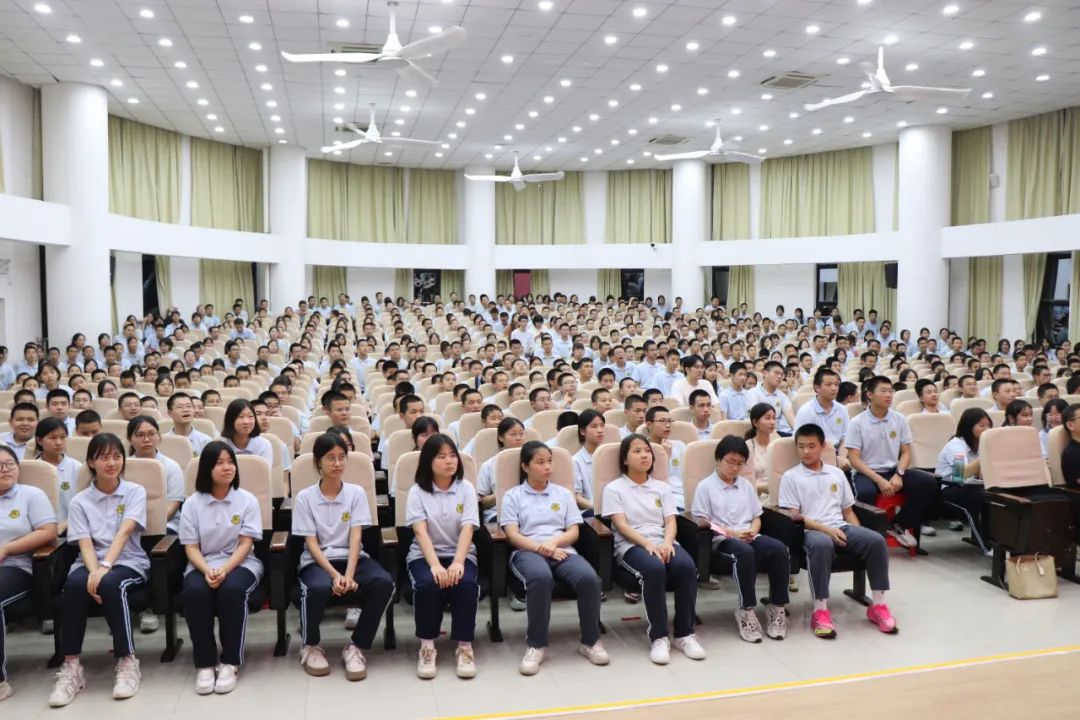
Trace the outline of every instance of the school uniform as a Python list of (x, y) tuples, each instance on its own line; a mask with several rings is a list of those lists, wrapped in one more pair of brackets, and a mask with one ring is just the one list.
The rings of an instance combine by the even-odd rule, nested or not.
[[(880, 420), (868, 409), (851, 421), (845, 440), (846, 448), (859, 450), (862, 461), (875, 472), (887, 480), (895, 476), (901, 447), (912, 443), (910, 429), (905, 418), (890, 408)], [(904, 495), (904, 504), (895, 516), (895, 523), (903, 528), (918, 530), (922, 524), (927, 510), (934, 501), (938, 485), (930, 474), (920, 470), (908, 468), (902, 476), (902, 488)], [(870, 478), (857, 472), (854, 477), (855, 492), (861, 501), (871, 505), (875, 504), (879, 493), (879, 488)]]
[(635, 365), (631, 376), (638, 384), (640, 388), (647, 389), (654, 387), (655, 380), (660, 373), (665, 372), (665, 366), (659, 362), (654, 362), (642, 361)]
[[(356, 485), (344, 483), (335, 499), (326, 498), (319, 484), (306, 488), (296, 495), (292, 518), (292, 534), (299, 537), (315, 536), (326, 559), (340, 572), (345, 572), (348, 562), (350, 528), (371, 526), (372, 522), (368, 501), (364, 490)], [(361, 549), (353, 577), (361, 588), (361, 616), (352, 635), (352, 642), (361, 649), (370, 649), (383, 613), (394, 596), (394, 584), (387, 572)], [(318, 645), (321, 639), (320, 624), (332, 592), (332, 577), (315, 561), (305, 546), (300, 562), (298, 576), (300, 595), (301, 634), (305, 645)]]
[(846, 476), (836, 467), (823, 463), (820, 470), (814, 471), (801, 463), (782, 475), (779, 493), (779, 504), (782, 508), (798, 510), (802, 516), (829, 527), (842, 529), (846, 536), (846, 547), (839, 548), (828, 535), (819, 531), (804, 530), (804, 543), (813, 598), (820, 600), (828, 599), (832, 566), (837, 552), (853, 553), (864, 562), (871, 590), (884, 591), (889, 590), (887, 544), (879, 533), (857, 525), (850, 525), (844, 520), (842, 511), (853, 506), (855, 500)]
[[(112, 636), (114, 660), (134, 654), (131, 620), (131, 604), (145, 604), (150, 561), (141, 545), (141, 538), (146, 526), (146, 492), (140, 485), (121, 479), (116, 490), (110, 494), (103, 493), (93, 483), (73, 498), (69, 507), (67, 542), (77, 546), (81, 539), (91, 540), (98, 563), (103, 561), (123, 521), (132, 520), (136, 525), (110, 569), (101, 579), (98, 588), (102, 608)], [(87, 592), (88, 571), (79, 552), (64, 582), (60, 609), (61, 621), (61, 654), (74, 657), (81, 654), (90, 604), (95, 602)], [(138, 602), (133, 603), (132, 598), (137, 595)]]
[(4, 444), (10, 447), (15, 453), (21, 462), (25, 458), (25, 453), (29, 440), (19, 443), (15, 439), (13, 431), (7, 431), (9, 432), (0, 433), (0, 444)]
[(983, 544), (980, 532), (982, 526), (983, 486), (981, 482), (975, 482), (978, 478), (968, 478), (963, 482), (952, 481), (952, 468), (957, 456), (961, 457), (965, 465), (978, 461), (978, 452), (970, 448), (962, 437), (953, 437), (948, 441), (939, 454), (934, 474), (942, 480), (940, 493), (942, 502), (958, 511), (966, 518), (975, 538), (983, 546), (984, 552), (987, 548)]
[(56, 514), (58, 522), (65, 522), (68, 518), (71, 501), (77, 495), (78, 477), (82, 463), (66, 454), (56, 468), (58, 476), (58, 506)]
[(201, 455), (202, 450), (212, 441), (211, 437), (192, 427), (188, 435), (182, 435), (176, 432), (173, 428), (164, 434), (169, 435), (187, 438), (191, 444), (195, 456)]
[[(477, 480), (476, 491), (478, 496), (489, 496), (495, 494), (495, 467), (499, 452), (484, 462), (480, 467), (477, 474)], [(494, 505), (492, 507), (484, 509), (482, 513), (483, 520), (485, 524), (496, 521), (497, 511)]]
[(764, 403), (773, 407), (776, 415), (776, 431), (783, 437), (789, 436), (794, 432), (785, 416), (785, 411), (791, 411), (791, 401), (778, 387), (772, 394), (766, 390), (763, 385), (759, 384), (751, 390), (746, 393), (746, 400), (748, 408), (760, 403)]
[[(189, 562), (185, 570), (182, 592), (184, 613), (192, 643), (195, 668), (214, 667), (219, 664), (242, 665), (248, 615), (248, 603), (251, 593), (257, 589), (263, 575), (263, 565), (250, 551), (242, 562), (227, 575), (216, 589), (209, 587), (204, 575)], [(181, 545), (197, 545), (210, 569), (224, 567), (237, 548), (241, 537), (251, 537), (257, 542), (264, 536), (258, 499), (247, 490), (230, 488), (225, 497), (219, 500), (209, 493), (194, 492), (184, 503), (180, 513), (179, 538)], [(215, 615), (218, 620), (218, 630), (221, 646), (220, 657), (213, 630)]]
[(574, 484), (574, 492), (590, 502), (593, 500), (593, 479), (594, 475), (593, 466), (594, 457), (582, 446), (572, 457)]
[[(666, 638), (668, 634), (667, 588), (672, 586), (675, 596), (674, 637), (681, 638), (693, 633), (697, 586), (697, 567), (689, 555), (678, 543), (673, 544), (675, 552), (670, 562), (665, 563), (649, 553), (644, 547), (635, 544), (621, 534), (615, 525), (615, 557), (620, 566), (637, 582), (645, 604), (650, 640)], [(657, 546), (664, 542), (666, 519), (677, 514), (675, 498), (669, 484), (651, 477), (640, 485), (624, 475), (609, 483), (604, 489), (602, 508), (604, 517), (610, 518), (617, 514), (623, 514), (627, 523), (638, 533)]]
[[(561, 548), (569, 554), (563, 561), (557, 561), (528, 550), (514, 550), (511, 556), (511, 571), (524, 584), (526, 597), (528, 647), (540, 649), (547, 647), (553, 584), (556, 578), (570, 585), (576, 595), (582, 644), (591, 647), (600, 639), (599, 619), (601, 596), (601, 581), (592, 566), (571, 547)], [(503, 499), (499, 519), (500, 526), (516, 525), (523, 536), (537, 542), (543, 542), (559, 535), (571, 526), (581, 524), (583, 519), (570, 490), (550, 482), (540, 491), (525, 482), (506, 493)]]
[(678, 398), (683, 405), (689, 405), (689, 397), (694, 391), (699, 389), (706, 391), (712, 401), (717, 403), (718, 399), (716, 393), (711, 383), (704, 379), (699, 380), (697, 384), (692, 386), (687, 379), (684, 377), (673, 383), (670, 392), (671, 396)]
[(7, 390), (14, 384), (16, 377), (16, 373), (12, 366), (6, 363), (0, 364), (0, 390)]
[[(6, 492), (0, 495), (0, 545), (16, 540), (48, 524), (57, 522), (56, 516), (46, 494), (36, 487), (16, 483)], [(32, 566), (31, 553), (8, 556), (0, 567), (0, 682), (6, 681), (7, 659), (5, 646), (6, 634), (5, 608), (27, 598), (31, 594)]]
[(685, 464), (686, 442), (670, 439), (671, 449), (669, 460), (669, 474), (667, 482), (671, 489), (677, 508), (680, 512), (685, 509), (685, 503), (683, 485), (681, 474)]
[(273, 447), (268, 440), (259, 436), (249, 437), (246, 448), (238, 448), (232, 440), (222, 437), (221, 440), (231, 447), (237, 455), (253, 455), (262, 457), (269, 463), (272, 468), (275, 464)]
[(845, 407), (834, 401), (829, 411), (825, 411), (816, 396), (800, 408), (795, 419), (795, 429), (810, 424), (818, 425), (823, 431), (828, 442), (835, 448), (843, 441), (846, 435), (850, 420)]
[[(712, 539), (711, 569), (718, 571), (724, 557), (729, 561), (739, 596), (739, 608), (752, 609), (757, 603), (755, 583), (758, 569), (766, 569), (769, 579), (769, 602), (778, 607), (788, 603), (788, 583), (790, 568), (788, 549), (782, 542), (772, 537), (759, 534), (749, 541), (717, 534)], [(716, 526), (740, 530), (748, 530), (754, 519), (760, 517), (763, 511), (753, 481), (738, 476), (733, 483), (726, 483), (714, 472), (699, 484), (695, 493), (692, 511), (693, 516)]]
[(699, 440), (709, 440), (715, 424), (709, 420), (705, 428), (701, 428), (694, 424), (694, 428), (698, 434)]
[[(439, 587), (415, 536), (405, 560), (413, 590), (414, 612), (417, 637), (423, 640), (434, 640), (439, 636), (444, 606), (449, 605), (451, 613), (451, 638), (459, 642), (473, 642), (476, 616), (479, 599), (478, 571), (475, 545), (471, 544), (463, 564), (465, 573), (455, 586), (444, 588)], [(476, 492), (471, 483), (463, 479), (454, 482), (446, 491), (434, 485), (430, 493), (415, 485), (410, 489), (406, 506), (406, 523), (411, 526), (423, 520), (435, 553), (441, 565), (446, 569), (454, 560), (462, 527), (469, 525), (479, 529), (478, 499)]]
[(747, 393), (746, 389), (736, 390), (730, 386), (721, 390), (718, 396), (719, 407), (727, 420), (749, 420)]

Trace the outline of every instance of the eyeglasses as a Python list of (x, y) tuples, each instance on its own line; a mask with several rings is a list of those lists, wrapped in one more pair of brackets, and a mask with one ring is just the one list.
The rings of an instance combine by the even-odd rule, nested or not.
[(0, 462), (0, 472), (6, 472), (11, 471), (18, 467), (17, 463), (13, 461), (6, 462)]
[(139, 432), (134, 434), (132, 438), (139, 440), (151, 440), (158, 435), (157, 431), (150, 431), (146, 432)]
[(671, 418), (660, 418), (662, 419), (657, 419), (652, 422), (656, 423), (663, 425), (671, 425), (673, 421)]

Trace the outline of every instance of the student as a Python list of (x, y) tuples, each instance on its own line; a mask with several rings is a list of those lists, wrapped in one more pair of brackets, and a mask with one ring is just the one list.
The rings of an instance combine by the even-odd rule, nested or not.
[(195, 416), (194, 404), (190, 396), (180, 391), (169, 396), (167, 403), (168, 413), (173, 422), (172, 428), (165, 434), (183, 437), (188, 439), (196, 456), (201, 454), (202, 450), (211, 442), (212, 438), (194, 427), (192, 422)]
[(773, 406), (767, 403), (757, 403), (750, 410), (750, 419), (751, 427), (745, 436), (750, 454), (748, 463), (751, 475), (759, 495), (767, 494), (769, 489), (768, 476), (767, 449), (769, 444), (780, 437), (776, 432), (776, 412)]
[(921, 414), (936, 414), (949, 412), (947, 407), (940, 400), (940, 394), (937, 386), (935, 382), (928, 378), (919, 379), (915, 384), (915, 391), (922, 407)]
[(102, 431), (102, 421), (100, 416), (95, 410), (84, 410), (77, 415), (75, 419), (75, 435), (82, 437), (92, 437)]
[(0, 549), (0, 702), (12, 696), (13, 689), (7, 677), (6, 630), (5, 607), (29, 597), (32, 587), (32, 555), (37, 549), (55, 541), (58, 534), (57, 518), (46, 493), (35, 487), (19, 483), (20, 469), (19, 458), (11, 448), (0, 444)]
[(1042, 453), (1044, 458), (1048, 457), (1048, 436), (1050, 431), (1055, 427), (1062, 425), (1064, 414), (1068, 406), (1067, 402), (1059, 398), (1055, 398), (1046, 402), (1043, 407), (1042, 420), (1042, 427), (1039, 432), (1040, 441), (1042, 448)]
[(683, 405), (689, 405), (689, 396), (694, 389), (701, 389), (709, 395), (711, 401), (717, 401), (716, 395), (711, 383), (704, 379), (704, 361), (698, 355), (689, 355), (683, 358), (681, 362), (685, 377), (673, 383), (670, 392), (671, 396), (678, 398)]
[(530, 441), (522, 446), (520, 458), (520, 484), (507, 492), (500, 507), (499, 522), (512, 546), (511, 569), (525, 585), (527, 615), (527, 649), (519, 666), (522, 675), (535, 675), (544, 659), (547, 646), (553, 584), (555, 577), (568, 584), (576, 594), (581, 635), (578, 652), (595, 665), (606, 665), (611, 661), (601, 641), (599, 621), (601, 596), (600, 578), (586, 560), (572, 547), (577, 540), (582, 517), (571, 492), (552, 481), (552, 452), (541, 441)]
[(692, 417), (692, 423), (700, 440), (709, 440), (714, 425), (711, 420), (711, 416), (713, 404), (709, 394), (702, 390), (694, 390), (689, 397), (689, 401)]
[(777, 426), (777, 432), (782, 438), (791, 436), (795, 420), (790, 399), (779, 387), (784, 379), (784, 367), (780, 362), (774, 361), (765, 362), (760, 385), (747, 392), (747, 402), (751, 407), (758, 403), (766, 403), (771, 405), (776, 412)]
[(113, 699), (127, 699), (137, 694), (141, 681), (139, 662), (135, 656), (129, 611), (129, 596), (135, 593), (145, 596), (150, 562), (141, 545), (141, 537), (146, 525), (146, 492), (141, 486), (123, 479), (125, 464), (124, 445), (115, 434), (102, 433), (93, 437), (87, 448), (87, 462), (92, 484), (73, 498), (69, 508), (68, 543), (77, 545), (79, 553), (64, 582), (59, 611), (62, 619), (60, 649), (64, 657), (49, 702), (51, 707), (67, 706), (85, 686), (85, 673), (80, 662), (89, 606), (93, 601), (102, 607), (111, 633), (116, 669)]
[(273, 448), (269, 441), (264, 438), (260, 437), (260, 431), (251, 402), (245, 399), (238, 398), (231, 401), (226, 409), (221, 436), (221, 439), (231, 446), (238, 455), (255, 455), (264, 458), (272, 468), (275, 464)]
[(140, 398), (135, 392), (126, 392), (118, 397), (118, 413), (121, 420), (129, 421), (140, 414), (141, 408)]
[(667, 482), (671, 487), (677, 510), (681, 512), (685, 509), (683, 487), (681, 475), (685, 461), (686, 443), (680, 440), (671, 439), (672, 420), (666, 407), (661, 406), (652, 408), (646, 413), (645, 434), (651, 442), (661, 445), (667, 455), (669, 472)]
[(74, 419), (68, 416), (71, 405), (70, 396), (67, 391), (59, 388), (55, 388), (47, 393), (46, 398), (46, 407), (51, 417), (55, 418), (64, 423), (70, 432), (74, 432)]
[(34, 436), (39, 417), (39, 410), (36, 404), (29, 402), (16, 402), (11, 411), (9, 421), (11, 430), (0, 434), (0, 443), (11, 447), (20, 461), (24, 459), (27, 444)]
[(692, 514), (701, 526), (713, 530), (711, 566), (718, 571), (724, 557), (730, 562), (739, 597), (739, 606), (735, 613), (740, 636), (744, 641), (756, 643), (761, 641), (762, 629), (754, 609), (757, 603), (755, 586), (758, 569), (765, 569), (769, 576), (769, 603), (766, 607), (766, 634), (773, 639), (781, 640), (786, 637), (787, 627), (785, 607), (788, 601), (789, 559), (787, 547), (780, 540), (760, 534), (762, 509), (754, 483), (742, 476), (750, 451), (743, 439), (728, 435), (717, 444), (714, 454), (717, 469), (699, 484), (694, 495)]
[(883, 537), (874, 531), (861, 527), (853, 509), (854, 499), (848, 479), (840, 469), (821, 461), (826, 437), (818, 425), (808, 424), (796, 429), (795, 440), (801, 463), (783, 474), (780, 482), (779, 503), (781, 508), (792, 510), (801, 515), (805, 524), (804, 543), (814, 603), (810, 627), (816, 638), (835, 639), (836, 631), (827, 605), (833, 561), (838, 552), (854, 553), (865, 565), (873, 598), (865, 616), (883, 633), (892, 634), (898, 632), (896, 622), (885, 602), (885, 593), (889, 588), (887, 546)]
[(66, 533), (70, 503), (77, 493), (78, 476), (83, 464), (66, 454), (66, 444), (69, 433), (65, 424), (53, 417), (47, 417), (38, 424), (35, 430), (35, 442), (37, 449), (37, 458), (48, 463), (56, 468), (58, 479), (58, 506), (56, 510), (58, 525), (58, 532), (62, 535)]
[[(471, 413), (480, 413), (483, 407), (483, 395), (477, 390), (472, 389), (464, 391), (461, 396), (462, 416)], [(454, 421), (449, 424), (447, 434), (454, 438), (456, 443), (460, 441), (460, 419)], [(413, 396), (419, 403), (419, 413), (422, 413), (423, 404), (419, 397)]]
[[(481, 429), (486, 429), (497, 428), (504, 416), (502, 408), (496, 405), (490, 404), (484, 406), (481, 412)], [(472, 456), (475, 452), (475, 444), (476, 436), (474, 435), (461, 451), (464, 454)]]
[(935, 529), (922, 523), (927, 510), (934, 499), (937, 484), (931, 475), (923, 471), (909, 468), (911, 457), (911, 433), (906, 419), (891, 408), (894, 393), (891, 381), (886, 376), (875, 376), (864, 383), (863, 392), (868, 401), (868, 408), (851, 421), (845, 440), (851, 464), (855, 472), (854, 479), (855, 492), (861, 501), (873, 506), (879, 494), (891, 496), (903, 490), (905, 497), (904, 504), (895, 516), (893, 526), (887, 531), (902, 546), (908, 548), (918, 546), (912, 530), (920, 529), (922, 534), (933, 535)]
[(1013, 401), (1018, 396), (1019, 385), (1011, 379), (1005, 378), (1000, 378), (994, 380), (990, 387), (991, 389), (991, 394), (994, 404), (991, 409), (998, 410), (1002, 412), (1006, 411), (1009, 403)]
[(305, 672), (313, 676), (326, 676), (331, 672), (325, 653), (320, 644), (320, 625), (330, 596), (362, 590), (361, 616), (342, 655), (348, 681), (358, 681), (366, 678), (366, 661), (361, 651), (371, 647), (383, 613), (394, 595), (394, 583), (377, 561), (364, 554), (361, 547), (362, 528), (372, 525), (369, 503), (363, 488), (343, 481), (349, 449), (341, 437), (323, 433), (315, 442), (312, 450), (315, 466), (320, 478), (318, 483), (299, 492), (296, 496), (292, 518), (292, 535), (305, 538), (305, 548), (301, 557), (297, 579), (300, 587), (301, 634), (303, 638), (300, 660)]
[(1032, 427), (1034, 423), (1032, 407), (1026, 400), (1014, 399), (1007, 404), (1005, 411), (1005, 416), (1003, 424), (1004, 427), (1017, 426)]
[(748, 407), (745, 387), (748, 376), (747, 368), (742, 362), (736, 361), (731, 363), (729, 369), (730, 387), (722, 389), (718, 397), (718, 402), (722, 420), (743, 420), (748, 418)]
[[(983, 485), (980, 480), (981, 472), (978, 454), (981, 435), (992, 427), (992, 421), (988, 413), (980, 408), (965, 409), (957, 423), (956, 433), (944, 446), (938, 457), (935, 473), (942, 480), (941, 500), (962, 512), (977, 539), (981, 542)], [(957, 460), (963, 461), (963, 478), (957, 478), (953, 476), (954, 464)], [(954, 520), (949, 529), (959, 530), (964, 526)]]
[(836, 450), (839, 466), (846, 471), (849, 467), (844, 446), (844, 440), (849, 424), (849, 416), (845, 407), (835, 402), (840, 386), (840, 377), (838, 373), (826, 368), (819, 368), (814, 376), (813, 383), (815, 397), (800, 408), (795, 421), (796, 428), (808, 423), (813, 423), (822, 428), (827, 440)]
[(521, 448), (525, 442), (525, 425), (519, 420), (512, 417), (505, 417), (499, 424), (497, 428), (497, 453), (484, 462), (478, 470), (477, 479), (477, 492), (480, 498), (480, 506), (483, 512), (484, 523), (494, 522), (496, 518), (496, 495), (495, 468), (499, 452), (505, 449)]
[(578, 438), (581, 448), (573, 455), (574, 489), (575, 500), (584, 517), (593, 516), (593, 457), (597, 448), (605, 441), (606, 423), (604, 416), (592, 409), (587, 409), (579, 415), (577, 420)]
[(417, 674), (422, 679), (433, 679), (436, 674), (436, 640), (440, 633), (444, 606), (449, 605), (452, 619), (450, 637), (458, 643), (455, 650), (456, 674), (463, 679), (475, 677), (477, 671), (473, 649), (473, 644), (479, 589), (476, 551), (472, 535), (479, 526), (477, 494), (471, 483), (464, 479), (461, 458), (451, 438), (439, 433), (430, 437), (421, 450), (414, 485), (409, 491), (406, 508), (406, 523), (414, 529), (414, 538), (406, 558), (408, 573), (412, 584), (416, 634), (421, 644), (418, 657)]
[[(258, 588), (263, 572), (262, 564), (252, 551), (254, 543), (263, 538), (262, 517), (257, 498), (241, 487), (235, 452), (223, 441), (211, 441), (199, 458), (194, 493), (184, 502), (180, 517), (179, 538), (187, 557), (182, 593), (184, 613), (192, 643), (194, 664), (196, 668), (195, 688), (198, 695), (227, 694), (236, 687), (238, 669), (243, 661), (250, 595)], [(215, 615), (221, 644), (220, 657), (214, 635)]]
[(1080, 404), (1072, 404), (1063, 413), (1062, 421), (1069, 435), (1069, 441), (1062, 453), (1061, 461), (1062, 471), (1066, 485), (1073, 488), (1080, 486)]
[(651, 384), (642, 386), (647, 388), (659, 390), (663, 396), (673, 396), (672, 390), (675, 383), (681, 380), (685, 380), (686, 376), (680, 371), (681, 357), (679, 351), (671, 348), (665, 355), (665, 361), (662, 369), (653, 374)]
[[(663, 665), (670, 661), (670, 648), (672, 644), (689, 658), (702, 661), (707, 655), (693, 632), (697, 587), (697, 569), (689, 554), (675, 542), (677, 508), (671, 485), (651, 477), (654, 459), (651, 443), (644, 436), (633, 434), (620, 441), (619, 464), (622, 475), (603, 488), (603, 516), (610, 518), (615, 531), (615, 554), (618, 564), (634, 578), (644, 599), (651, 645), (650, 658), (653, 663)], [(674, 642), (668, 639), (667, 588), (670, 584), (674, 590)]]

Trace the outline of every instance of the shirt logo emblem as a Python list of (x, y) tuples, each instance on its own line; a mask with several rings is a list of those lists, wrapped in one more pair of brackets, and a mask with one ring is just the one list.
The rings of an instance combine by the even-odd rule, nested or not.
[(344, 513), (343, 511), (341, 518), (342, 522), (349, 522), (351, 519), (351, 514), (349, 511), (345, 511)]
[(231, 524), (235, 526), (239, 525), (241, 520), (239, 515), (233, 515), (231, 518)]
[(11, 510), (8, 516), (10, 519), (15, 520), (19, 518), (21, 514), (20, 510), (16, 508), (16, 509)]
[(122, 516), (125, 514), (126, 510), (126, 505), (122, 503), (118, 505), (116, 510), (117, 514)]
[(562, 506), (558, 503), (556, 502), (551, 504), (551, 509), (556, 512), (560, 511), (561, 507)]
[(655, 503), (657, 508), (661, 508), (662, 506), (662, 502), (661, 500), (658, 496), (655, 500)]
[(672, 466), (677, 467), (678, 467), (680, 463), (679, 459), (677, 457), (673, 458), (671, 462)]
[(889, 435), (890, 439), (896, 439), (898, 433), (894, 430), (889, 432)]
[(835, 493), (838, 491), (838, 486), (835, 482), (830, 485), (830, 492)]
[(462, 514), (463, 512), (464, 506), (462, 503), (458, 503), (460, 504), (457, 504), (455, 509), (458, 514)]
[(70, 483), (66, 481), (65, 481), (61, 483), (60, 488), (61, 490), (66, 492), (66, 491), (70, 490)]
[(842, 423), (842, 418), (838, 416), (835, 421), (837, 423), (835, 424), (841, 425)]

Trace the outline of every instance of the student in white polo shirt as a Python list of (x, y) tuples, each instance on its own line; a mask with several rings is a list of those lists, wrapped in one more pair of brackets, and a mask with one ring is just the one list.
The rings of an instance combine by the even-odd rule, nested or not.
[(668, 457), (669, 476), (667, 481), (671, 487), (677, 508), (680, 512), (685, 509), (683, 487), (681, 474), (685, 459), (686, 445), (683, 441), (670, 438), (672, 426), (672, 421), (669, 410), (664, 406), (655, 406), (646, 412), (645, 433), (651, 442), (661, 445), (665, 451)]
[(919, 379), (915, 384), (915, 391), (922, 407), (921, 414), (945, 414), (949, 412), (948, 408), (944, 404), (940, 402), (940, 394), (936, 383), (932, 380), (928, 378)]
[(305, 537), (305, 548), (301, 558), (297, 578), (300, 588), (300, 611), (303, 642), (300, 658), (304, 670), (311, 676), (324, 676), (330, 674), (330, 667), (320, 643), (320, 625), (330, 596), (361, 591), (361, 612), (359, 620), (342, 654), (347, 680), (356, 681), (366, 678), (366, 662), (361, 649), (370, 649), (383, 614), (394, 594), (394, 583), (378, 562), (362, 552), (361, 537), (363, 528), (372, 524), (369, 502), (362, 487), (343, 481), (348, 455), (348, 445), (339, 435), (324, 434), (316, 439), (312, 451), (314, 464), (320, 478), (317, 484), (301, 490), (295, 497), (292, 519), (292, 535)]
[(700, 356), (690, 355), (683, 358), (681, 362), (685, 377), (673, 383), (669, 395), (678, 398), (684, 405), (689, 405), (689, 396), (696, 389), (704, 390), (709, 396), (711, 400), (716, 400), (716, 393), (711, 383), (704, 379), (704, 361)]
[(742, 362), (731, 362), (729, 372), (730, 386), (722, 389), (718, 396), (718, 401), (722, 418), (726, 420), (746, 420), (749, 416), (749, 408), (745, 386), (749, 372)]
[(49, 702), (52, 707), (66, 707), (85, 686), (85, 674), (80, 662), (89, 606), (95, 602), (102, 608), (112, 637), (113, 655), (116, 660), (116, 679), (113, 690), (113, 699), (127, 699), (137, 694), (141, 681), (139, 663), (134, 654), (129, 597), (135, 593), (145, 595), (150, 562), (141, 545), (141, 538), (146, 526), (146, 493), (142, 486), (122, 479), (125, 466), (124, 446), (120, 438), (110, 433), (101, 433), (92, 437), (87, 450), (87, 462), (92, 484), (73, 498), (69, 507), (68, 542), (78, 546), (79, 553), (63, 585), (57, 631), (61, 636), (60, 650), (64, 657)]
[[(652, 477), (654, 458), (651, 444), (644, 436), (633, 434), (620, 441), (619, 462), (622, 475), (606, 486), (603, 495), (603, 516), (611, 519), (615, 532), (615, 555), (620, 567), (629, 573), (644, 599), (651, 645), (650, 658), (655, 664), (668, 664), (671, 643), (691, 659), (703, 660), (707, 655), (693, 632), (697, 587), (697, 569), (691, 556), (675, 542), (677, 509), (671, 486)], [(668, 637), (667, 589), (670, 584), (674, 591), (673, 643)]]
[(556, 577), (569, 585), (576, 594), (581, 635), (578, 652), (595, 665), (606, 665), (611, 661), (601, 641), (599, 621), (601, 596), (601, 581), (594, 569), (573, 547), (577, 540), (582, 517), (570, 490), (552, 481), (552, 451), (542, 441), (528, 441), (520, 450), (520, 484), (505, 493), (499, 511), (499, 522), (512, 546), (511, 571), (524, 583), (526, 594), (527, 626), (527, 648), (518, 670), (522, 675), (535, 675), (544, 659), (547, 646), (553, 584)]
[(199, 455), (212, 438), (194, 427), (192, 423), (194, 416), (194, 404), (190, 396), (182, 392), (177, 392), (169, 396), (167, 403), (167, 411), (173, 422), (172, 428), (164, 434), (186, 437), (191, 444), (195, 455)]
[(851, 421), (845, 440), (851, 464), (855, 472), (854, 481), (855, 492), (861, 501), (871, 505), (875, 504), (879, 494), (889, 496), (904, 491), (904, 502), (888, 532), (904, 547), (913, 547), (919, 544), (911, 530), (918, 530), (927, 535), (935, 534), (932, 527), (923, 524), (926, 512), (934, 501), (937, 493), (937, 483), (930, 473), (908, 467), (911, 460), (911, 434), (906, 418), (891, 409), (894, 392), (891, 381), (886, 376), (876, 376), (863, 383), (864, 398), (867, 402), (867, 410)]
[(37, 459), (43, 460), (56, 468), (58, 485), (58, 505), (56, 512), (59, 533), (63, 535), (66, 531), (70, 503), (77, 493), (77, 482), (82, 463), (66, 454), (67, 439), (69, 435), (66, 425), (56, 418), (47, 417), (38, 424), (35, 430), (35, 442), (37, 450)]
[(691, 423), (694, 427), (700, 440), (709, 440), (714, 424), (711, 419), (713, 405), (712, 400), (704, 390), (695, 390), (690, 394), (689, 401), (691, 412)]
[(435, 434), (428, 439), (421, 450), (413, 487), (409, 491), (406, 508), (406, 523), (414, 529), (414, 538), (405, 560), (412, 586), (416, 634), (421, 641), (416, 672), (421, 679), (432, 679), (436, 673), (436, 640), (439, 636), (444, 607), (449, 604), (451, 613), (451, 639), (457, 642), (455, 657), (457, 676), (468, 679), (476, 676), (473, 642), (479, 591), (476, 550), (472, 535), (479, 526), (477, 494), (471, 483), (464, 479), (461, 457), (452, 439), (445, 434)]
[(40, 412), (36, 404), (29, 402), (18, 402), (11, 409), (9, 420), (11, 430), (0, 434), (0, 444), (6, 445), (12, 448), (19, 460), (24, 459), (26, 448), (30, 440), (34, 438), (36, 426), (39, 420)]
[(779, 507), (797, 512), (805, 522), (804, 545), (814, 601), (811, 629), (818, 638), (833, 639), (837, 635), (827, 604), (833, 561), (838, 553), (852, 553), (864, 563), (872, 593), (872, 603), (865, 615), (885, 634), (897, 633), (896, 622), (885, 602), (885, 592), (889, 589), (888, 552), (884, 538), (876, 532), (861, 527), (853, 509), (855, 500), (846, 475), (836, 467), (824, 463), (821, 458), (825, 445), (825, 435), (816, 424), (807, 424), (796, 429), (795, 440), (801, 463), (782, 475), (779, 491)]
[(499, 452), (505, 449), (521, 448), (525, 442), (525, 425), (519, 420), (512, 417), (504, 417), (500, 422), (496, 430), (497, 448), (496, 454), (487, 460), (480, 466), (477, 476), (477, 493), (479, 494), (484, 523), (496, 522), (496, 493), (495, 468)]
[(56, 515), (46, 493), (34, 486), (18, 484), (20, 472), (19, 460), (14, 450), (0, 444), (0, 702), (14, 694), (7, 677), (7, 658), (5, 646), (5, 607), (28, 598), (31, 592), (32, 574), (32, 554), (39, 548), (56, 540), (58, 532)]
[(850, 420), (846, 407), (835, 401), (839, 390), (841, 378), (835, 371), (823, 367), (818, 369), (814, 376), (813, 383), (815, 397), (801, 407), (796, 415), (795, 428), (810, 423), (818, 425), (825, 434), (827, 442), (833, 446), (836, 451), (840, 469), (847, 471), (850, 467), (844, 447), (844, 443)]
[(778, 361), (768, 361), (764, 366), (761, 381), (756, 387), (748, 391), (746, 399), (750, 407), (758, 403), (766, 403), (771, 405), (777, 413), (777, 432), (782, 438), (791, 436), (795, 420), (790, 399), (779, 387), (784, 379), (784, 366)]
[(574, 492), (578, 507), (582, 510), (583, 516), (592, 516), (594, 504), (593, 497), (593, 457), (597, 449), (604, 441), (606, 430), (606, 422), (602, 414), (590, 408), (583, 411), (577, 418), (578, 437), (581, 447), (572, 458), (574, 474)]
[(789, 556), (787, 547), (780, 540), (760, 534), (762, 509), (754, 483), (741, 475), (749, 457), (749, 448), (742, 438), (729, 434), (717, 444), (714, 454), (717, 469), (698, 485), (694, 495), (692, 514), (702, 527), (710, 528), (713, 533), (711, 565), (717, 570), (725, 557), (729, 563), (739, 596), (739, 606), (735, 613), (741, 639), (754, 643), (761, 642), (762, 628), (754, 610), (757, 602), (755, 586), (758, 569), (767, 570), (769, 578), (769, 603), (766, 607), (766, 633), (771, 639), (783, 640), (786, 636), (787, 627), (785, 606), (788, 602)]
[[(184, 613), (192, 643), (196, 694), (227, 694), (236, 687), (238, 669), (243, 661), (250, 595), (258, 588), (264, 568), (252, 551), (255, 542), (263, 538), (262, 516), (256, 496), (239, 487), (240, 480), (235, 451), (222, 441), (211, 441), (200, 456), (195, 482), (195, 492), (183, 503), (178, 534), (188, 560), (182, 590)], [(215, 616), (221, 641), (220, 656), (214, 634)]]

